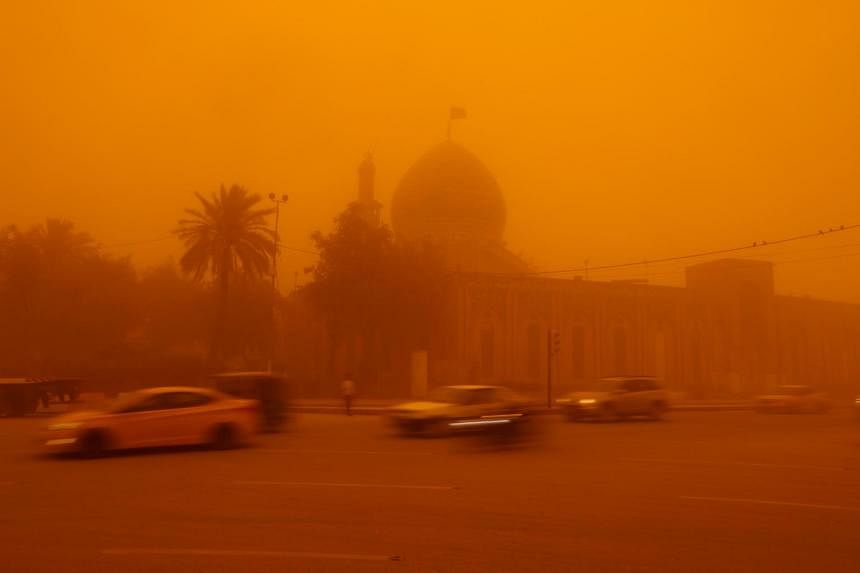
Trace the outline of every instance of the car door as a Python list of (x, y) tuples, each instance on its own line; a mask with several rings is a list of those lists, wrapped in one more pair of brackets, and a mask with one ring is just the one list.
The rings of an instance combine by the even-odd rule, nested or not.
[(174, 444), (194, 444), (205, 440), (218, 422), (219, 411), (213, 405), (214, 398), (208, 393), (185, 391), (171, 393), (167, 398), (171, 415), (164, 420), (165, 430), (169, 435), (169, 440)]
[(468, 419), (479, 418), (486, 413), (491, 407), (493, 396), (492, 389), (485, 388), (469, 389), (466, 395), (465, 402), (460, 411), (459, 418)]
[(113, 421), (112, 430), (120, 447), (129, 448), (162, 445), (169, 436), (166, 428), (167, 422), (171, 415), (170, 407), (166, 399), (166, 394), (153, 394), (147, 396), (137, 403), (129, 406), (123, 411), (116, 414)]
[(619, 394), (616, 401), (617, 405), (617, 412), (622, 415), (634, 415), (639, 413), (641, 408), (639, 404), (641, 400), (640, 384), (638, 379), (625, 379), (620, 382), (618, 386)]

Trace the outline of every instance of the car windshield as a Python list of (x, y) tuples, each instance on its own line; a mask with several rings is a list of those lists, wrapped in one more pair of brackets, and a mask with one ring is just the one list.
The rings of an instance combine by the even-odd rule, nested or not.
[(806, 387), (802, 386), (781, 386), (777, 388), (777, 393), (787, 395), (802, 395), (810, 393), (810, 389)]
[(468, 391), (448, 386), (444, 387), (438, 387), (434, 389), (428, 394), (428, 401), (457, 404), (465, 404), (468, 400)]
[(610, 392), (618, 387), (619, 381), (615, 379), (602, 379), (589, 382), (583, 389), (584, 391), (597, 392)]

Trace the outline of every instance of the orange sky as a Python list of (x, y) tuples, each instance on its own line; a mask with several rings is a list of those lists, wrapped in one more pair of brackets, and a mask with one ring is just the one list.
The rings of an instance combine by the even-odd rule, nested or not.
[[(0, 24), (2, 66), (0, 168), (4, 181), (0, 223), (28, 224), (48, 216), (71, 218), (118, 254), (131, 253), (140, 266), (154, 264), (180, 249), (168, 235), (195, 191), (212, 192), (221, 184), (240, 183), (261, 194), (288, 192), (292, 197), (282, 216), (284, 243), (307, 249), (311, 230), (324, 227), (355, 193), (355, 168), (367, 149), (376, 154), (379, 199), (387, 205), (398, 179), (421, 152), (443, 139), (447, 109), (453, 103), (468, 108), (470, 118), (456, 126), (455, 138), (478, 154), (496, 174), (508, 200), (508, 244), (542, 269), (624, 262), (773, 239), (826, 227), (860, 223), (860, 33), (860, 5), (853, 1), (622, 0), (501, 2), (434, 1), (196, 2), (32, 1), (6, 6)], [(778, 291), (860, 302), (860, 231), (853, 231), (747, 254), (776, 259)], [(648, 268), (591, 275), (606, 279), (649, 275), (655, 282), (678, 282), (681, 265), (653, 265)], [(284, 281), (314, 259), (302, 253), (284, 252)]]

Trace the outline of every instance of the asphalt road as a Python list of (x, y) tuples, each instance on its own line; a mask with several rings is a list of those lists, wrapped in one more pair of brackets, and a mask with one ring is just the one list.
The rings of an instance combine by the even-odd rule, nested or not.
[(860, 423), (844, 410), (824, 416), (757, 415), (749, 412), (675, 413), (666, 421), (607, 424), (571, 424), (545, 416), (539, 441), (501, 450), (472, 439), (403, 439), (390, 435), (377, 416), (300, 415), (288, 433), (260, 437), (254, 447), (234, 451), (174, 450), (120, 455), (98, 460), (54, 459), (36, 455), (35, 432), (48, 418), (0, 419), (0, 572), (115, 572), (422, 571), (745, 572), (780, 571), (852, 572), (860, 569)]

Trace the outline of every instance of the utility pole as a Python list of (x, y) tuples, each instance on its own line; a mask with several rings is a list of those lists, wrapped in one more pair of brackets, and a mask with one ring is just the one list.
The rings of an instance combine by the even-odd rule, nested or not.
[(279, 247), (278, 243), (279, 219), (280, 206), (288, 201), (288, 194), (283, 194), (279, 197), (274, 193), (269, 193), (268, 198), (275, 203), (275, 224), (273, 238), (272, 267), (271, 278), (271, 333), (270, 346), (268, 360), (268, 371), (272, 373), (276, 342), (277, 328), (277, 314), (276, 310), (278, 289), (277, 288), (277, 259)]

